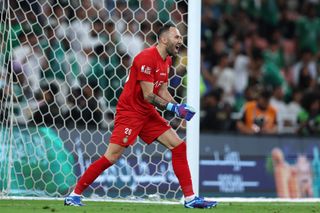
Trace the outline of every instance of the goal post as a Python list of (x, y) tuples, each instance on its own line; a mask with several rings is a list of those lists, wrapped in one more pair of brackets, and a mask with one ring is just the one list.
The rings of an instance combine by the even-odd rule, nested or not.
[(200, 55), (201, 47), (200, 49), (201, 35), (201, 1), (195, 0), (188, 0), (188, 16), (193, 18), (188, 23), (188, 64), (187, 93), (187, 99), (189, 104), (194, 107), (197, 112), (192, 121), (187, 123), (187, 141), (188, 159), (194, 185), (194, 190), (196, 194), (199, 194), (199, 162), (200, 154), (199, 150), (200, 142), (200, 82)]
[[(67, 195), (73, 188), (77, 180), (87, 167), (104, 153), (113, 129), (116, 103), (124, 85), (133, 57), (142, 49), (157, 44), (157, 31), (161, 25), (170, 22), (177, 25), (183, 37), (184, 42), (180, 55), (173, 59), (174, 64), (169, 77), (169, 91), (181, 102), (188, 101), (198, 112), (193, 121), (187, 124), (187, 134), (184, 122), (167, 112), (161, 112), (179, 134), (188, 141), (188, 155), (195, 189), (198, 193), (199, 181), (199, 99), (200, 37), (200, 24), (199, 11), (201, 2), (182, 0), (157, 1), (153, 0), (109, 0), (105, 1), (85, 0), (70, 1), (60, 0), (0, 0), (0, 67), (1, 71), (0, 88), (1, 95), (0, 112), (1, 133), (0, 148), (0, 196), (60, 197)], [(93, 198), (166, 199), (180, 199), (182, 195), (178, 181), (174, 174), (171, 163), (171, 152), (157, 142), (147, 146), (139, 138), (135, 145), (128, 148), (118, 163), (106, 171), (85, 192), (84, 196)], [(190, 13), (194, 14), (191, 25), (187, 21)], [(190, 51), (189, 45), (196, 51)], [(191, 55), (193, 60), (187, 60)], [(189, 77), (185, 79), (187, 71)]]

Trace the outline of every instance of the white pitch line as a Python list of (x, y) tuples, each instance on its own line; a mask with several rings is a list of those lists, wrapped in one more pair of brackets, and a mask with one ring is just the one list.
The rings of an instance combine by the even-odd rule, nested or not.
[[(179, 201), (172, 201), (162, 200), (156, 201), (140, 199), (135, 200), (123, 199), (99, 198), (83, 198), (84, 203), (85, 202), (87, 201), (100, 202), (112, 202), (121, 203), (139, 203), (158, 204), (167, 204), (174, 205), (179, 204)], [(60, 198), (40, 197), (32, 197), (14, 196), (0, 196), (0, 200), (38, 200), (57, 201), (63, 201), (64, 199), (65, 198)]]
[(214, 201), (223, 202), (243, 202), (247, 203), (264, 202), (283, 202), (302, 203), (309, 203), (320, 202), (320, 198), (293, 198), (295, 199), (287, 198), (262, 198), (264, 197), (258, 198), (254, 198), (238, 197), (228, 198), (230, 197), (224, 198), (218, 198), (206, 197), (206, 199)]
[[(295, 199), (285, 198), (262, 198), (264, 197), (257, 198), (235, 197), (232, 198), (228, 197), (221, 197), (217, 198), (211, 197), (206, 197), (206, 199), (214, 201), (222, 202), (242, 202), (246, 203), (265, 202), (277, 202), (282, 203), (280, 202), (301, 203), (313, 203), (317, 202), (318, 203), (320, 202), (320, 198), (299, 198)], [(172, 201), (162, 200), (158, 201), (142, 200), (137, 200), (115, 199), (107, 198), (105, 199), (101, 198), (97, 199), (89, 198), (85, 198), (82, 200), (86, 201), (101, 202), (110, 202), (137, 203), (159, 204), (165, 204), (174, 205), (181, 204), (181, 201)], [(63, 201), (64, 198), (59, 198), (37, 197), (30, 197), (10, 196), (0, 196), (0, 200), (50, 200)]]

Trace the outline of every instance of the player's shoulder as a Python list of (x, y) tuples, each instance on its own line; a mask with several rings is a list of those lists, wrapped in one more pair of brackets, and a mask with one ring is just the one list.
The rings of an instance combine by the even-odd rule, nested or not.
[(146, 65), (150, 67), (154, 67), (155, 65), (156, 58), (152, 47), (150, 47), (143, 50), (135, 56), (134, 60), (133, 61), (133, 65), (136, 66)]
[(146, 48), (140, 52), (140, 53), (136, 55), (135, 59), (138, 60), (142, 60), (140, 59), (147, 60), (151, 60), (151, 61), (155, 59), (156, 55), (155, 52), (156, 54), (155, 50), (156, 52), (156, 48), (155, 46), (151, 46), (153, 47)]

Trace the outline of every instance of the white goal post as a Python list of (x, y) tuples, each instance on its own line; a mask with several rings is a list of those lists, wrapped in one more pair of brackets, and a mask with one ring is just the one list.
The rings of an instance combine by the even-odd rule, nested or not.
[(194, 185), (194, 190), (196, 194), (199, 194), (199, 162), (200, 154), (199, 150), (200, 142), (200, 82), (200, 55), (201, 47), (200, 49), (201, 35), (201, 1), (193, 0), (189, 0), (188, 5), (188, 16), (193, 18), (188, 23), (188, 75), (193, 77), (188, 77), (187, 90), (187, 99), (189, 104), (195, 108), (198, 113), (195, 115), (192, 121), (187, 123), (187, 153)]

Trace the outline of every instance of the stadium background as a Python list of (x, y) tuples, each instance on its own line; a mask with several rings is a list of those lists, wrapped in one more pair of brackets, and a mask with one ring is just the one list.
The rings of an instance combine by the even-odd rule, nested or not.
[[(178, 25), (186, 45), (187, 16), (187, 1), (87, 1), (48, 1), (22, 0), (18, 1), (1, 1), (1, 122), (1, 139), (0, 186), (2, 195), (58, 196), (67, 194), (85, 167), (103, 153), (110, 134), (115, 105), (132, 59), (141, 49), (156, 42), (156, 31), (161, 24), (170, 21)], [(202, 6), (201, 49), (201, 122), (200, 149), (200, 193), (211, 196), (315, 197), (319, 197), (320, 177), (320, 161), (318, 153), (320, 126), (319, 87), (320, 82), (319, 63), (320, 6), (318, 1), (277, 1), (273, 0), (249, 1), (223, 1), (203, 0)], [(135, 147), (128, 150), (125, 157), (114, 168), (106, 172), (87, 192), (87, 196), (130, 197), (137, 198), (156, 193), (163, 198), (179, 198), (181, 194), (169, 163), (170, 154), (157, 145), (145, 147), (139, 142)], [(278, 110), (278, 132), (272, 135), (243, 135), (237, 129), (236, 123), (242, 116), (241, 109), (247, 101), (255, 100), (264, 88), (272, 92), (271, 102)], [(186, 58), (186, 46), (181, 51), (181, 56), (175, 59), (174, 75), (170, 79), (170, 88), (180, 102), (185, 100)], [(183, 125), (169, 114), (164, 114), (183, 137), (184, 133)]]

